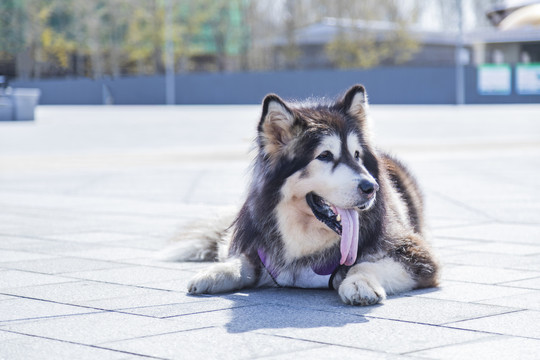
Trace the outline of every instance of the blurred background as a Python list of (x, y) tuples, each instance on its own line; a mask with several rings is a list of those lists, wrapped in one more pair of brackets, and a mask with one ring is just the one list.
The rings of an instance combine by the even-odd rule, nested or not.
[(1, 0), (0, 5), (0, 73), (3, 83), (16, 87), (41, 89), (41, 104), (226, 104), (258, 103), (266, 92), (278, 92), (286, 97), (333, 96), (357, 81), (365, 84), (375, 103), (463, 103), (540, 102), (540, 57), (540, 1), (463, 0), (162, 0)]

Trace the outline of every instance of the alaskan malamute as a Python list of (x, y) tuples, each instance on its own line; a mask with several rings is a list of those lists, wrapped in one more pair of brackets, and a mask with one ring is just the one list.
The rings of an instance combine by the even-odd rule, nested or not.
[(215, 230), (206, 225), (185, 234), (170, 254), (178, 261), (215, 260), (220, 261), (197, 274), (189, 283), (188, 290), (193, 294), (230, 292), (242, 288), (266, 286), (336, 289), (344, 303), (356, 305), (370, 305), (385, 299), (386, 295), (437, 285), (438, 266), (425, 239), (422, 198), (417, 184), (403, 164), (375, 147), (370, 136), (367, 94), (363, 86), (357, 85), (348, 90), (341, 100), (331, 103), (287, 103), (273, 93), (265, 97), (256, 137), (257, 154), (254, 160), (252, 180), (245, 203), (232, 223)]

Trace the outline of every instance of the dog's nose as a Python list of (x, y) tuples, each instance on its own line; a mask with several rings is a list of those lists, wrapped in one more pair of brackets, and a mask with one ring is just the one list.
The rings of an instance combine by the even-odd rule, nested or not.
[(362, 179), (359, 184), (358, 187), (362, 193), (363, 193), (369, 196), (374, 194), (379, 189), (379, 185), (376, 183), (366, 179)]

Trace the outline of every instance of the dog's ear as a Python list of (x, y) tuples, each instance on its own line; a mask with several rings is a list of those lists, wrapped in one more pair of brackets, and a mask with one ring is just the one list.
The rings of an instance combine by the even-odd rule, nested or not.
[(293, 139), (292, 129), (295, 122), (295, 117), (293, 113), (281, 98), (274, 94), (268, 94), (263, 101), (263, 109), (261, 119), (258, 126), (260, 144), (268, 155), (273, 156), (277, 154), (282, 149)]
[(366, 143), (373, 142), (371, 119), (369, 113), (369, 107), (367, 93), (363, 85), (355, 85), (348, 90), (342, 101), (344, 112), (355, 119), (361, 131), (363, 138)]
[(355, 85), (348, 90), (344, 98), (343, 102), (344, 108), (347, 113), (352, 116), (358, 117), (364, 115), (369, 107), (368, 102), (367, 93), (363, 85)]

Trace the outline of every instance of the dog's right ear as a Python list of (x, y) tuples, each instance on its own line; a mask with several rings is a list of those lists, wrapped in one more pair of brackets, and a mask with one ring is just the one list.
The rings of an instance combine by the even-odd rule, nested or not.
[(265, 153), (273, 157), (279, 153), (293, 138), (292, 128), (295, 122), (295, 117), (293, 113), (281, 98), (274, 94), (268, 94), (263, 101), (263, 109), (261, 119), (258, 126), (260, 144)]

